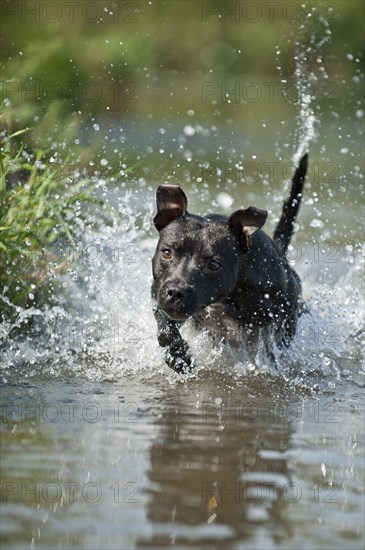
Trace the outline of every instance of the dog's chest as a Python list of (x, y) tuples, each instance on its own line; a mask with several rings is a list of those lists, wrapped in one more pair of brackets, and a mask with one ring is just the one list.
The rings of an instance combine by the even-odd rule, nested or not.
[(244, 329), (242, 325), (236, 320), (233, 309), (232, 312), (227, 304), (215, 304), (205, 308), (205, 309), (194, 316), (194, 321), (197, 328), (206, 330), (211, 337), (219, 341), (224, 339), (226, 343), (233, 345), (238, 345), (242, 342)]

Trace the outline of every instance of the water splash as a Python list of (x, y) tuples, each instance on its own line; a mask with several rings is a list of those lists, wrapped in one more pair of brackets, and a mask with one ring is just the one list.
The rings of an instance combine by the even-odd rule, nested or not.
[[(324, 53), (331, 41), (331, 32), (328, 20), (324, 17), (319, 15), (319, 5), (316, 6), (308, 6), (307, 19), (305, 24), (300, 25), (299, 29), (294, 28), (292, 36), (288, 40), (289, 45), (295, 44), (294, 53), (294, 66), (292, 74), (284, 75), (281, 63), (279, 66), (282, 82), (286, 82), (288, 78), (293, 78), (297, 94), (294, 104), (298, 113), (296, 117), (296, 130), (294, 138), (294, 150), (293, 161), (297, 165), (301, 157), (309, 151), (311, 143), (315, 142), (318, 137), (321, 118), (321, 102), (324, 97), (326, 83), (329, 77), (323, 62)], [(285, 48), (286, 44), (282, 44), (281, 49)], [(303, 11), (307, 7), (303, 5)]]
[(293, 158), (295, 165), (298, 165), (300, 160), (304, 154), (309, 152), (310, 146), (317, 136), (317, 132), (316, 125), (319, 123), (311, 108), (312, 99), (309, 94), (304, 94), (301, 98), (301, 106), (300, 113), (298, 116), (299, 121), (298, 124), (299, 129), (298, 145)]
[[(80, 234), (77, 253), (83, 260), (76, 270), (62, 277), (67, 296), (56, 306), (43, 309), (31, 308), (20, 312), (16, 323), (4, 323), (0, 328), (1, 356), (1, 371), (3, 381), (36, 377), (67, 378), (78, 376), (92, 380), (114, 380), (136, 375), (144, 378), (162, 376), (175, 384), (180, 378), (166, 368), (156, 337), (156, 328), (150, 302), (151, 260), (158, 237), (151, 230), (155, 198), (153, 188), (125, 183), (120, 190), (105, 189), (104, 197), (116, 213), (112, 225), (103, 225), (96, 234)], [(365, 372), (359, 368), (364, 339), (362, 285), (364, 268), (361, 247), (352, 256), (342, 258), (347, 272), (339, 277), (331, 289), (315, 276), (315, 266), (310, 266), (312, 280), (303, 268), (301, 274), (307, 279), (304, 286), (310, 311), (300, 319), (297, 334), (288, 352), (277, 351), (278, 371), (274, 372), (261, 353), (255, 366), (249, 361), (244, 349), (215, 348), (203, 333), (197, 334), (189, 324), (183, 329), (197, 362), (197, 369), (192, 377), (216, 373), (228, 373), (235, 378), (266, 371), (287, 378), (294, 385), (308, 381), (309, 387), (314, 387), (318, 380), (325, 390), (345, 376), (362, 386)], [(294, 64), (294, 74), (297, 91), (297, 127), (294, 143), (294, 161), (298, 161), (318, 135), (320, 119), (320, 83), (328, 78), (322, 62), (322, 50), (330, 42), (330, 30), (327, 22), (321, 19), (313, 32), (313, 25), (303, 26), (297, 36)], [(194, 212), (194, 200), (206, 199), (204, 188), (201, 197), (193, 196), (191, 208)]]
[[(101, 227), (97, 235), (85, 235), (79, 245), (90, 252), (89, 261), (76, 277), (71, 273), (64, 277), (64, 285), (68, 287), (68, 299), (57, 306), (43, 310), (34, 308), (21, 312), (16, 325), (23, 325), (23, 334), (15, 339), (11, 338), (17, 326), (3, 324), (2, 329), (2, 376), (4, 380), (13, 379), (15, 374), (23, 380), (35, 376), (68, 378), (78, 376), (92, 380), (117, 380), (137, 375), (146, 379), (157, 376), (162, 376), (175, 384), (180, 378), (165, 366), (162, 353), (157, 342), (155, 321), (152, 314), (150, 294), (151, 277), (151, 260), (157, 240), (150, 232), (152, 204), (154, 200), (154, 189), (144, 189), (136, 202), (136, 195), (128, 194), (121, 197), (123, 208), (117, 224)], [(348, 257), (348, 270), (337, 282), (331, 294), (327, 286), (315, 280), (305, 284), (310, 313), (302, 316), (293, 345), (284, 353), (278, 350), (277, 356), (279, 368), (276, 372), (261, 352), (255, 365), (250, 362), (244, 349), (216, 348), (204, 334), (198, 334), (189, 324), (182, 330), (198, 363), (193, 377), (203, 375), (205, 371), (239, 377), (267, 371), (302, 383), (310, 377), (309, 386), (319, 377), (326, 380), (325, 387), (340, 380), (344, 370), (348, 371), (348, 376), (354, 378), (355, 371), (352, 365), (358, 364), (363, 327), (361, 314), (363, 306), (360, 290), (364, 267), (360, 248), (356, 255)], [(356, 370), (357, 383), (361, 383), (361, 374)], [(109, 199), (115, 201), (115, 194), (111, 193)], [(337, 303), (342, 303), (342, 310), (338, 311)], [(336, 330), (333, 335), (333, 322)]]

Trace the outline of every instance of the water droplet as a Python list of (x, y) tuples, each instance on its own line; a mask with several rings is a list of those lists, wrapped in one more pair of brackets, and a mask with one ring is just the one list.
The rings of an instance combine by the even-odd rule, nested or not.
[(317, 228), (322, 228), (324, 227), (324, 223), (320, 220), (316, 219), (314, 219), (309, 223), (310, 227)]
[(227, 209), (231, 207), (234, 201), (233, 202), (233, 198), (227, 193), (225, 192), (221, 192), (219, 193), (218, 193), (216, 198), (218, 205), (222, 207), (223, 208)]
[(195, 128), (190, 125), (186, 125), (183, 130), (185, 134), (185, 135), (189, 136), (193, 136), (195, 133)]

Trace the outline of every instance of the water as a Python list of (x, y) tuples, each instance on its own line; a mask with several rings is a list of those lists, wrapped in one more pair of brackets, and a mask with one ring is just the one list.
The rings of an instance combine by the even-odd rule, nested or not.
[(205, 371), (194, 382), (172, 384), (157, 374), (146, 381), (141, 377), (123, 378), (118, 382), (29, 382), (7, 387), (3, 394), (8, 416), (3, 426), (2, 497), (3, 547), (76, 548), (136, 548), (140, 547), (217, 548), (362, 548), (363, 526), (362, 450), (363, 398), (358, 388), (348, 384), (341, 384), (331, 391), (304, 391), (274, 376), (247, 376), (244, 380)]
[[(301, 228), (290, 254), (302, 280), (310, 312), (302, 317), (293, 346), (280, 360), (279, 372), (261, 362), (255, 369), (245, 361), (244, 351), (216, 349), (189, 326), (184, 330), (198, 363), (195, 373), (183, 380), (165, 367), (155, 336), (155, 325), (150, 306), (151, 259), (157, 239), (150, 227), (155, 190), (146, 186), (137, 193), (110, 193), (109, 201), (120, 208), (122, 222), (115, 226), (101, 228), (97, 235), (88, 235), (80, 245), (84, 264), (65, 279), (72, 299), (46, 311), (31, 310), (22, 314), (34, 320), (28, 337), (10, 341), (3, 347), (2, 372), (2, 506), (3, 546), (9, 548), (162, 548), (362, 548), (364, 533), (364, 465), (364, 371), (361, 365), (361, 343), (363, 339), (362, 256), (360, 246), (316, 241), (316, 228), (309, 225), (314, 216), (301, 216)], [(192, 193), (192, 212), (201, 208), (207, 197), (195, 203)]]
[[(166, 155), (144, 174), (113, 189), (100, 182), (99, 192), (114, 212), (109, 223), (81, 235), (73, 252), (80, 260), (62, 278), (64, 293), (53, 308), (19, 310), (18, 322), (1, 325), (2, 476), (1, 489), (2, 544), (4, 548), (228, 548), (243, 549), (316, 548), (361, 549), (364, 544), (364, 332), (363, 259), (360, 193), (361, 117), (354, 118), (352, 106), (337, 105), (320, 121), (316, 102), (307, 89), (319, 75), (304, 79), (309, 70), (299, 48), (296, 68), (300, 91), (296, 119), (274, 130), (281, 119), (290, 120), (291, 106), (273, 117), (254, 112), (263, 125), (248, 121), (244, 131), (236, 126), (229, 130), (196, 126), (190, 119), (169, 126), (167, 131), (142, 126)], [(259, 356), (256, 365), (248, 363), (244, 350), (214, 348), (204, 335), (195, 333), (189, 323), (183, 330), (198, 364), (193, 374), (182, 378), (166, 368), (156, 340), (156, 329), (150, 304), (151, 260), (157, 239), (152, 223), (157, 182), (182, 180), (191, 212), (203, 214), (211, 210), (226, 213), (249, 203), (269, 210), (270, 218), (266, 231), (271, 234), (279, 215), (293, 161), (310, 147), (310, 167), (296, 236), (288, 255), (302, 280), (309, 311), (301, 318), (292, 348), (279, 356), (277, 372)], [(106, 121), (93, 129), (101, 133), (105, 126), (118, 133), (118, 123)], [(248, 161), (263, 167), (262, 174), (247, 173)], [(68, 252), (60, 243), (56, 253), (61, 261)], [(101, 150), (100, 165), (108, 163), (108, 150)], [(175, 150), (170, 143), (180, 143), (181, 152), (167, 160)], [(313, 39), (313, 50), (323, 46), (321, 39)], [(278, 162), (280, 174), (269, 172)]]

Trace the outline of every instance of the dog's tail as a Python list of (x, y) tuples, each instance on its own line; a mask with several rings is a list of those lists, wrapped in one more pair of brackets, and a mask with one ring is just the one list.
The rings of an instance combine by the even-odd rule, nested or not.
[(298, 213), (302, 198), (303, 187), (308, 165), (308, 152), (301, 159), (293, 177), (291, 187), (289, 198), (284, 204), (282, 214), (274, 233), (273, 240), (283, 255), (285, 255), (292, 236), (293, 234), (296, 217)]

